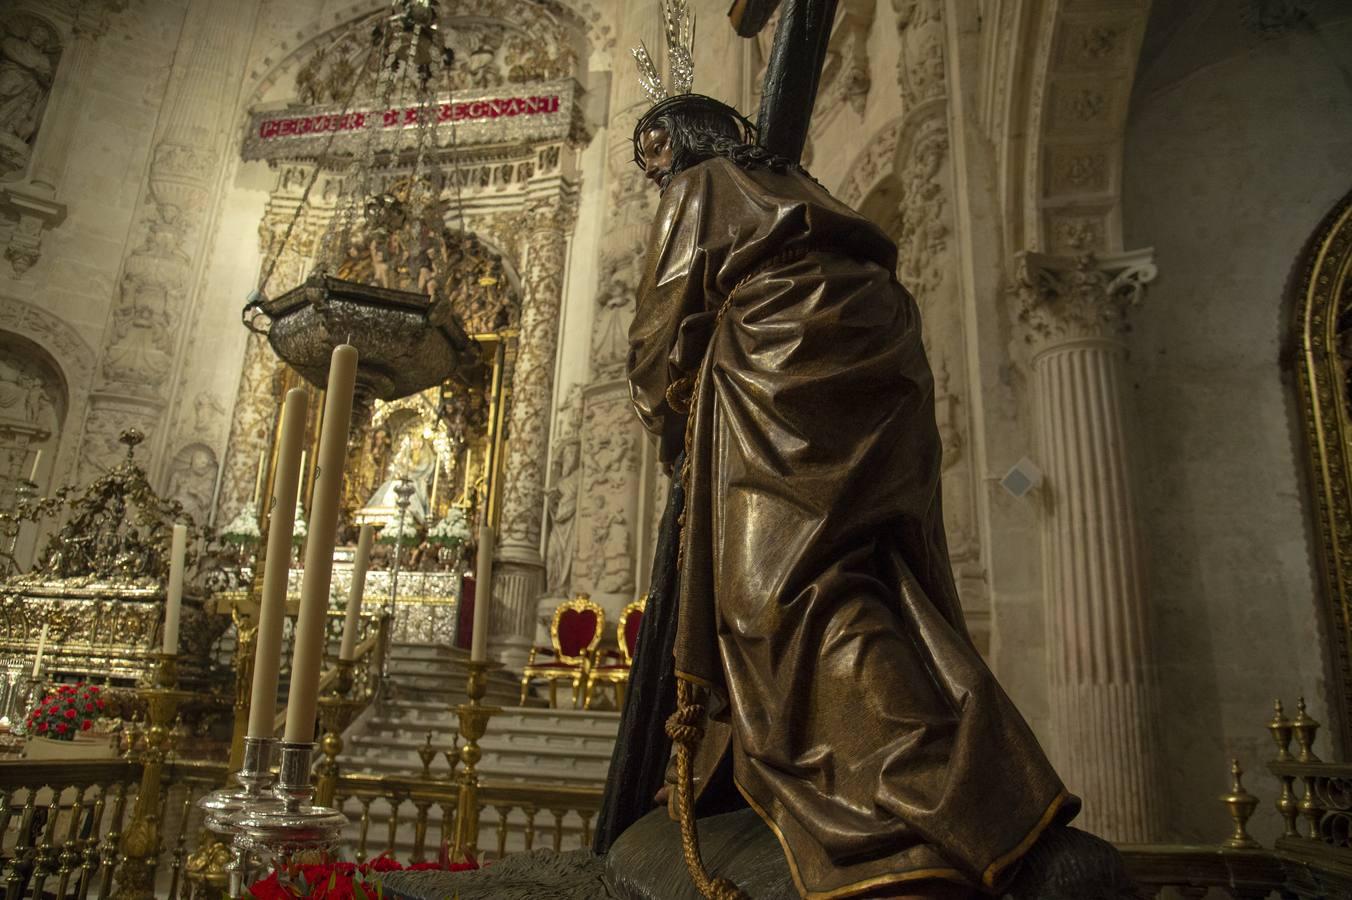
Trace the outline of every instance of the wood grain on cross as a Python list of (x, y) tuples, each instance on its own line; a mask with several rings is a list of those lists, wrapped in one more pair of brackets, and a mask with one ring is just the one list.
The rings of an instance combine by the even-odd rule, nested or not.
[(765, 78), (757, 121), (759, 144), (772, 152), (796, 162), (801, 159), (837, 5), (837, 0), (735, 0), (728, 15), (736, 32), (743, 37), (753, 37), (761, 32), (782, 2), (784, 9), (778, 24)]

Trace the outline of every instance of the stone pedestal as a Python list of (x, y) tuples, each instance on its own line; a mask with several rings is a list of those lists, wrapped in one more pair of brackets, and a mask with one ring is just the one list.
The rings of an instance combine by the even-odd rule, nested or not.
[(1113, 841), (1136, 843), (1158, 839), (1160, 832), (1156, 738), (1157, 708), (1151, 666), (1143, 572), (1130, 482), (1122, 384), (1123, 343), (1118, 339), (1129, 310), (1155, 275), (1151, 250), (1111, 256), (1058, 257), (1026, 252), (1021, 259), (1021, 317), (1033, 346), (1040, 457), (1047, 479), (1042, 489), (1045, 598), (1049, 650), (1052, 756), (1069, 789), (1086, 800), (1081, 823), (1089, 830)]

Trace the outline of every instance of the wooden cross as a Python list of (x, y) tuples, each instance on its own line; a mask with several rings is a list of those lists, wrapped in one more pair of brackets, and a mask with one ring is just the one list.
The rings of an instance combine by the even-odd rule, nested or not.
[(784, 9), (777, 27), (765, 78), (757, 121), (759, 144), (774, 153), (796, 162), (801, 159), (837, 6), (837, 0), (735, 0), (728, 16), (736, 32), (743, 37), (754, 37), (763, 29), (776, 9), (783, 3)]

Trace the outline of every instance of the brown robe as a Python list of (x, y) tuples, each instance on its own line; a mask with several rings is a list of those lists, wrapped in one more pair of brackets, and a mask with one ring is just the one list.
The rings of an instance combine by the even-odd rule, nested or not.
[(712, 692), (710, 724), (695, 759), (698, 792), (730, 744), (736, 788), (779, 837), (800, 894), (808, 898), (846, 897), (915, 879), (945, 879), (995, 890), (1044, 828), (1078, 810), (1029, 729), (974, 648), (963, 621), (946, 547), (940, 499), (941, 448), (917, 305), (895, 279), (896, 247), (885, 234), (802, 174), (746, 170), (717, 157), (674, 176), (659, 204), (630, 335), (629, 374), (634, 403), (669, 465), (685, 445), (688, 468), (675, 659), (676, 673)]

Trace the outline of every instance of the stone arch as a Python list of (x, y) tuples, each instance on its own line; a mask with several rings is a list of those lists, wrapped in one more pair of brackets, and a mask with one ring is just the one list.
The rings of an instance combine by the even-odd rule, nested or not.
[[(83, 422), (88, 394), (92, 382), (95, 363), (95, 353), (74, 328), (58, 317), (34, 305), (11, 297), (0, 295), (0, 330), (16, 335), (38, 347), (64, 382), (63, 428)], [(46, 484), (64, 484), (73, 476), (78, 454), (78, 440), (62, 440), (56, 450), (55, 459), (44, 465)]]
[(1086, 251), (1113, 252), (1122, 250), (1121, 172), (1129, 101), (1151, 5), (1148, 0), (1111, 4), (1074, 3), (1069, 0), (1043, 0), (1020, 9), (1021, 20), (1012, 23), (1018, 37), (1003, 48), (993, 71), (1013, 71), (1006, 108), (998, 114), (1006, 132), (1003, 144), (1006, 196), (1005, 234), (1008, 251), (1034, 250), (1060, 254)]
[(877, 129), (847, 169), (848, 174), (836, 193), (842, 201), (882, 225), (882, 221), (878, 216), (886, 205), (895, 206), (893, 175), (897, 167), (897, 150), (903, 121), (898, 116)]
[[(298, 69), (322, 43), (360, 19), (389, 8), (388, 0), (357, 0), (352, 3), (338, 7), (329, 14), (307, 24), (266, 51), (259, 63), (246, 74), (242, 93), (245, 109), (251, 108), (263, 101), (270, 91)], [(520, 5), (534, 6), (548, 13), (566, 18), (574, 31), (584, 39), (583, 45), (576, 48), (579, 69), (583, 68), (591, 51), (606, 45), (609, 26), (598, 28), (600, 16), (586, 1), (560, 2), (554, 0), (528, 0)], [(446, 4), (445, 16), (484, 17), (486, 12), (478, 8), (486, 3), (514, 4), (521, 0), (453, 0)]]

